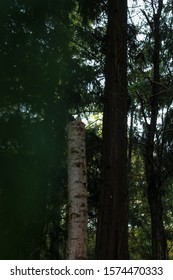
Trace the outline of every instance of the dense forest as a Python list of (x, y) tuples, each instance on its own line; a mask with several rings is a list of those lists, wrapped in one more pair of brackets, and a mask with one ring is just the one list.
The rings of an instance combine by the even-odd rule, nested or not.
[(0, 182), (0, 259), (40, 259), (44, 260), (55, 259), (67, 259), (68, 222), (68, 148), (67, 125), (79, 117), (85, 125), (88, 215), (87, 228), (87, 259), (173, 259), (173, 170), (173, 115), (173, 0), (128, 0), (94, 0), (0, 0), (0, 7)]

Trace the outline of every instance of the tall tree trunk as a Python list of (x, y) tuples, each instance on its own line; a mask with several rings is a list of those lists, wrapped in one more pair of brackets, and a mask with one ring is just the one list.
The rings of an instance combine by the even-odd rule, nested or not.
[(157, 130), (158, 106), (158, 97), (160, 93), (160, 51), (161, 47), (160, 28), (160, 23), (161, 13), (163, 6), (163, 0), (158, 0), (158, 5), (157, 10), (153, 15), (153, 31), (152, 29), (154, 39), (153, 60), (153, 71), (152, 92), (150, 100), (151, 115), (150, 122), (147, 126), (146, 149), (145, 168), (147, 185), (148, 193), (148, 198), (150, 209), (151, 218), (152, 238), (152, 259), (166, 259), (167, 249), (164, 230), (163, 219), (163, 215), (161, 193), (161, 189), (162, 185), (161, 181), (161, 170), (158, 170), (155, 165), (154, 147), (155, 143), (155, 138)]
[(108, 0), (108, 16), (107, 39), (106, 61), (105, 68), (105, 90), (104, 105), (103, 128), (103, 151), (102, 184), (100, 194), (100, 198), (97, 230), (96, 259), (128, 259), (128, 222), (127, 213), (128, 209), (127, 194), (127, 97), (127, 46), (127, 0)]
[(72, 260), (87, 259), (87, 220), (88, 216), (87, 195), (87, 182), (86, 167), (85, 144), (85, 128), (83, 123), (79, 120), (76, 120), (69, 123), (67, 128), (68, 132), (68, 219), (69, 217), (68, 226), (68, 231), (67, 254), (67, 258)]

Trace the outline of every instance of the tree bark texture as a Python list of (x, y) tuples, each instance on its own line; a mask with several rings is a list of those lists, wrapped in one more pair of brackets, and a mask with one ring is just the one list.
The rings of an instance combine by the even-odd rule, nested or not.
[(103, 181), (100, 192), (100, 197), (97, 232), (96, 257), (98, 259), (128, 259), (128, 220), (127, 213), (128, 207), (127, 184), (127, 100), (128, 96), (127, 91), (127, 0), (108, 0), (108, 17), (106, 58), (105, 69), (105, 89), (104, 104), (103, 127), (103, 152), (102, 156), (103, 160), (102, 173), (102, 181)]
[(86, 166), (85, 143), (85, 127), (81, 120), (74, 120), (68, 124), (67, 130), (68, 132), (68, 220), (68, 231), (67, 254), (67, 258), (71, 260), (87, 259), (87, 220), (88, 216), (87, 195), (87, 181)]
[[(151, 218), (152, 238), (152, 259), (166, 259), (167, 252), (167, 248), (164, 229), (163, 220), (162, 198), (162, 194), (161, 187), (162, 189), (161, 166), (158, 169), (156, 166), (154, 153), (155, 151), (154, 147), (155, 145), (155, 138), (157, 131), (158, 105), (158, 100), (160, 93), (160, 53), (161, 47), (160, 28), (160, 24), (161, 14), (163, 6), (163, 0), (158, 0), (157, 10), (153, 15), (153, 25), (152, 29), (154, 41), (153, 52), (153, 75), (152, 88), (150, 100), (150, 107), (151, 113), (150, 122), (147, 126), (146, 144), (145, 167), (147, 185), (148, 193), (148, 198), (150, 209)], [(159, 160), (162, 161), (162, 159)]]

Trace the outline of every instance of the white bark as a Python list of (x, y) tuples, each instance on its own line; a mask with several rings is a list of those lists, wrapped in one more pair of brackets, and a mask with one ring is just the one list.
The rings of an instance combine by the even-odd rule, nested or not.
[(71, 260), (82, 259), (87, 259), (87, 220), (88, 216), (87, 195), (87, 183), (86, 166), (85, 143), (85, 127), (81, 120), (77, 119), (69, 123), (67, 128), (68, 134), (68, 219), (69, 217), (68, 226), (68, 231), (67, 254), (67, 258)]

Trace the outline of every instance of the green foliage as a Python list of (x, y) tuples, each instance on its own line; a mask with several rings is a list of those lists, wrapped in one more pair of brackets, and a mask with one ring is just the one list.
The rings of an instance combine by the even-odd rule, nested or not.
[(97, 127), (93, 128), (87, 129), (86, 139), (86, 143), (87, 165), (88, 187), (88, 205), (89, 209), (88, 218), (88, 240), (89, 238), (88, 247), (88, 252), (90, 260), (95, 258), (95, 252), (96, 230), (97, 221), (98, 209), (98, 200), (99, 192), (101, 181), (101, 150), (102, 142), (101, 138), (97, 135), (98, 131), (97, 132)]
[(133, 150), (131, 162), (131, 170), (129, 174), (129, 245), (130, 259), (151, 259), (151, 233), (150, 216), (148, 204), (147, 199), (147, 192), (145, 179), (144, 168), (144, 164), (142, 156), (139, 147), (138, 149)]
[[(0, 146), (0, 165), (1, 169), (0, 190), (0, 223), (1, 229), (0, 240), (1, 248), (0, 259), (14, 259), (65, 258), (66, 230), (66, 217), (62, 217), (62, 210), (66, 204), (66, 143), (65, 128), (72, 114), (79, 114), (90, 109), (98, 101), (101, 95), (100, 84), (96, 78), (101, 73), (98, 65), (94, 66), (89, 63), (95, 56), (96, 48), (92, 42), (94, 34), (90, 35), (92, 22), (99, 11), (97, 11), (98, 3), (90, 3), (91, 15), (86, 17), (91, 21), (84, 30), (82, 23), (85, 21), (84, 8), (85, 3), (78, 3), (72, 0), (64, 1), (16, 0), (18, 1), (1, 1), (0, 29), (1, 33), (0, 48), (0, 84), (1, 90), (0, 97), (1, 135)], [(51, 246), (47, 246), (47, 239), (48, 235)]]
[[(153, 11), (157, 11), (157, 2), (153, 9), (150, 1), (144, 3), (143, 11), (141, 11), (140, 18), (137, 22), (133, 21), (132, 17), (129, 19), (135, 27), (131, 32), (132, 34), (130, 38), (133, 43), (129, 45), (129, 62), (130, 62), (128, 75), (129, 77), (129, 90), (132, 96), (134, 114), (132, 140), (133, 154), (136, 150), (139, 156), (136, 162), (137, 167), (136, 172), (140, 171), (141, 161), (145, 163), (143, 166), (143, 172), (146, 167), (146, 150), (148, 138), (147, 132), (151, 124), (151, 120), (153, 113), (152, 101), (153, 88), (155, 81), (153, 81), (154, 67), (154, 31), (153, 23), (155, 19)], [(172, 21), (171, 4), (168, 0), (162, 12), (160, 23), (160, 34), (161, 46), (159, 66), (160, 75), (159, 90), (156, 97), (158, 104), (157, 122), (153, 146), (153, 168), (152, 175), (161, 192), (164, 212), (164, 217), (163, 217), (168, 247), (171, 248), (171, 242), (170, 229), (172, 222), (170, 219), (170, 212), (171, 206), (166, 207), (166, 201), (172, 201), (166, 198), (168, 194), (170, 199), (171, 197), (169, 192), (172, 185), (172, 174), (169, 172), (172, 167), (171, 153), (172, 147), (172, 136), (168, 137), (173, 130), (170, 126), (172, 107), (172, 86), (171, 61), (172, 51), (169, 47), (169, 43), (172, 36), (170, 25)], [(150, 219), (147, 201), (146, 182), (145, 174), (141, 175), (141, 180), (135, 179), (136, 173), (133, 173), (134, 159), (134, 153), (132, 156), (132, 168), (130, 178), (130, 199), (136, 197), (137, 192), (133, 193), (131, 188), (137, 183), (143, 185), (143, 190), (139, 196), (142, 203), (139, 208), (134, 200), (135, 209), (138, 208), (137, 220), (134, 219), (135, 212), (130, 201), (130, 207), (129, 211), (132, 218), (130, 225), (130, 234), (129, 245), (136, 253), (135, 243), (133, 240), (133, 229), (137, 230), (138, 240), (143, 240), (141, 244), (139, 245), (141, 249), (138, 258), (150, 258), (150, 242), (147, 241), (151, 239), (150, 234)], [(134, 10), (135, 4), (131, 12), (131, 16), (135, 16)], [(140, 226), (139, 220), (140, 214), (142, 217), (142, 222)], [(136, 47), (132, 50), (131, 45)], [(132, 221), (135, 222), (132, 228)], [(168, 255), (171, 255), (171, 249)], [(131, 258), (134, 258), (133, 253)]]
[[(0, 149), (1, 159), (0, 164), (2, 173), (1, 178), (1, 234), (0, 238), (1, 248), (1, 258), (8, 259), (18, 259), (39, 258), (42, 245), (41, 241), (44, 237), (44, 229), (46, 224), (51, 222), (57, 230), (55, 239), (56, 243), (61, 239), (62, 233), (57, 221), (61, 219), (59, 211), (64, 199), (65, 177), (65, 127), (67, 123), (70, 108), (76, 107), (76, 100), (80, 98), (80, 93), (75, 88), (82, 85), (73, 83), (80, 71), (79, 63), (74, 61), (68, 36), (73, 36), (68, 27), (70, 21), (69, 14), (73, 7), (73, 1), (20, 1), (16, 1), (10, 5), (4, 4), (2, 11), (1, 26), (0, 56), (1, 60), (0, 72), (1, 100), (0, 110), (1, 120), (1, 136)], [(76, 96), (75, 103), (70, 95)]]

